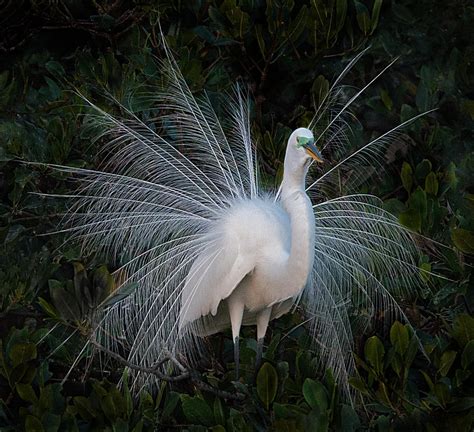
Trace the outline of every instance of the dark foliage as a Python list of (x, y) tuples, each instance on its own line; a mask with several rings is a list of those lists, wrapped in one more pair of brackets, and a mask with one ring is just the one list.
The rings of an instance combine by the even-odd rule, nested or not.
[[(474, 422), (473, 366), (474, 362), (474, 273), (472, 268), (474, 249), (474, 42), (472, 35), (474, 8), (469, 0), (295, 0), (95, 1), (7, 0), (1, 4), (0, 24), (0, 257), (0, 429), (35, 431), (102, 431), (181, 430), (279, 430), (470, 431)], [(388, 210), (399, 216), (400, 222), (419, 234), (420, 245), (426, 253), (420, 266), (444, 277), (429, 279), (431, 289), (416, 298), (404, 299), (404, 308), (424, 346), (423, 354), (410, 328), (398, 322), (385, 329), (377, 319), (355, 346), (359, 375), (350, 379), (356, 393), (364, 397), (365, 407), (355, 409), (342, 400), (329, 370), (324, 376), (317, 375), (304, 324), (296, 313), (274, 322), (267, 340), (265, 361), (254, 382), (253, 365), (255, 354), (254, 329), (245, 329), (242, 350), (243, 382), (232, 383), (232, 344), (228, 334), (208, 339), (215, 357), (203, 360), (198, 379), (221, 391), (245, 394), (245, 400), (233, 400), (195, 385), (192, 380), (162, 385), (153, 396), (145, 391), (134, 401), (120, 367), (114, 360), (102, 363), (90, 350), (80, 354), (80, 362), (74, 363), (88, 330), (91, 310), (118, 282), (109, 273), (115, 266), (98, 257), (84, 256), (78, 246), (67, 242), (62, 234), (52, 235), (66, 204), (57, 200), (48, 200), (34, 193), (66, 192), (75, 186), (71, 180), (41, 165), (23, 164), (28, 161), (91, 167), (98, 165), (98, 148), (90, 143), (88, 132), (82, 125), (84, 108), (72, 90), (76, 88), (106, 107), (101, 90), (106, 87), (119, 101), (135, 104), (133, 89), (158, 82), (160, 75), (154, 57), (160, 57), (158, 17), (187, 80), (195, 91), (206, 90), (213, 99), (239, 79), (249, 87), (254, 101), (253, 122), (266, 183), (279, 182), (288, 132), (310, 119), (314, 106), (351, 56), (370, 44), (372, 49), (345, 79), (346, 84), (362, 87), (396, 55), (400, 60), (372, 86), (354, 108), (360, 124), (354, 132), (358, 140), (371, 137), (424, 110), (439, 107), (435, 114), (408, 127), (408, 140), (394, 143), (386, 155), (388, 169), (360, 188), (382, 197)]]

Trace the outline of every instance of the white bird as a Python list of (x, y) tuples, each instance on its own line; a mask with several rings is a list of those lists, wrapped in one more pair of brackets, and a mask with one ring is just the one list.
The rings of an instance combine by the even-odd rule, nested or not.
[(315, 220), (311, 202), (305, 190), (305, 177), (312, 159), (322, 162), (320, 154), (315, 146), (312, 132), (305, 128), (299, 128), (292, 133), (287, 144), (280, 201), (259, 197), (238, 200), (218, 218), (210, 234), (214, 241), (195, 260), (188, 274), (182, 291), (179, 329), (199, 321), (202, 327), (200, 334), (208, 335), (231, 327), (234, 340), (236, 371), (238, 377), (239, 352), (238, 354), (240, 325), (257, 325), (257, 366), (260, 362), (264, 338), (269, 321), (289, 311), (306, 285), (313, 266), (315, 239)]
[[(297, 128), (289, 137), (286, 148), (283, 179), (278, 191), (261, 190), (250, 130), (249, 103), (239, 89), (226, 100), (227, 116), (219, 121), (206, 94), (198, 99), (191, 92), (168, 50), (162, 65), (165, 83), (162, 89), (145, 96), (155, 107), (141, 115), (119, 103), (123, 118), (111, 115), (84, 98), (94, 111), (88, 118), (101, 131), (98, 138), (106, 138), (107, 163), (100, 171), (69, 167), (57, 167), (83, 179), (83, 188), (69, 196), (73, 201), (66, 230), (74, 232), (88, 250), (107, 252), (119, 264), (122, 284), (105, 304), (98, 319), (94, 337), (110, 350), (127, 354), (128, 361), (148, 368), (168, 351), (185, 354), (191, 361), (203, 351), (202, 337), (231, 327), (235, 346), (235, 361), (238, 374), (238, 340), (241, 325), (256, 325), (258, 342), (257, 365), (261, 359), (263, 342), (269, 321), (286, 313), (299, 303), (307, 315), (322, 368), (331, 368), (337, 380), (349, 395), (348, 378), (354, 369), (352, 350), (354, 326), (362, 326), (377, 311), (404, 315), (392, 296), (411, 292), (419, 283), (418, 252), (410, 233), (399, 224), (396, 218), (382, 208), (380, 200), (373, 196), (353, 194), (327, 198), (324, 192), (344, 181), (346, 190), (359, 183), (360, 178), (383, 157), (388, 139), (415, 117), (359, 148), (353, 148), (348, 137), (346, 113), (349, 106), (380, 74), (350, 98), (339, 82), (363, 53), (352, 60), (336, 80), (308, 128)], [(312, 160), (322, 161), (321, 153), (328, 155), (316, 178), (307, 186), (306, 177)], [(135, 386), (151, 384), (155, 378), (138, 372), (134, 381)], [(356, 311), (364, 312), (353, 319)]]

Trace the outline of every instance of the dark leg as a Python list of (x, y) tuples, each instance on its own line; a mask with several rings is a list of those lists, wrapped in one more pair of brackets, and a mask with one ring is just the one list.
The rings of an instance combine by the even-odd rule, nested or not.
[(272, 308), (271, 307), (261, 311), (257, 317), (257, 350), (256, 357), (255, 372), (257, 373), (262, 361), (263, 348), (263, 344), (265, 335), (271, 315)]
[(264, 338), (261, 338), (257, 340), (257, 349), (255, 367), (255, 372), (257, 373), (261, 365), (262, 361), (263, 348)]
[(239, 379), (239, 364), (240, 360), (239, 353), (239, 337), (236, 337), (234, 340), (234, 352), (235, 372), (235, 380), (238, 381)]

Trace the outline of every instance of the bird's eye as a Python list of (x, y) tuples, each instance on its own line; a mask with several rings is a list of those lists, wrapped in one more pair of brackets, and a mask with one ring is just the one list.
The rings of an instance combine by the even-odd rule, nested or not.
[(299, 136), (296, 138), (297, 142), (297, 148), (304, 147), (309, 143), (310, 139), (306, 137), (301, 137)]

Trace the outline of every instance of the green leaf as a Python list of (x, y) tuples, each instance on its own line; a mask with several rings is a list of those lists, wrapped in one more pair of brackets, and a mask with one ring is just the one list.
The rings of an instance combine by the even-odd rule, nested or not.
[(262, 32), (262, 28), (261, 25), (256, 25), (255, 28), (255, 32), (258, 44), (262, 58), (264, 59), (266, 58), (265, 49), (265, 43)]
[(48, 282), (51, 296), (54, 305), (61, 315), (65, 320), (78, 320), (82, 316), (80, 308), (73, 294), (72, 294), (63, 287), (59, 281), (55, 280), (49, 280)]
[(127, 370), (124, 370), (123, 374), (122, 375), (122, 388), (123, 394), (126, 410), (126, 418), (130, 418), (130, 417), (133, 412), (133, 400), (130, 391), (128, 383), (128, 375)]
[(393, 102), (389, 94), (386, 90), (381, 90), (381, 99), (384, 105), (387, 109), (387, 110), (391, 111), (393, 107)]
[(16, 383), (15, 387), (17, 392), (21, 399), (22, 399), (33, 404), (37, 403), (38, 399), (31, 385), (31, 384)]
[(383, 1), (384, 0), (375, 0), (374, 3), (372, 11), (371, 22), (371, 33), (373, 33), (376, 28), (378, 24), (380, 12)]
[(369, 395), (369, 390), (366, 383), (362, 378), (358, 377), (350, 377), (348, 381), (351, 386), (360, 392), (365, 395)]
[(86, 421), (90, 421), (94, 419), (97, 415), (94, 409), (89, 401), (86, 397), (80, 396), (76, 396), (73, 398), (74, 404), (74, 406), (79, 414), (82, 418), (82, 419)]
[(55, 308), (43, 298), (42, 297), (38, 297), (38, 302), (42, 309), (51, 317), (57, 319), (59, 318), (59, 316)]
[(410, 194), (413, 183), (413, 171), (411, 167), (407, 162), (403, 162), (402, 168), (401, 171), (401, 177), (402, 183), (405, 189)]
[(440, 361), (440, 365), (438, 369), (438, 371), (443, 377), (446, 376), (450, 369), (457, 355), (457, 351), (445, 351), (442, 355)]
[(474, 340), (470, 340), (466, 345), (462, 353), (461, 362), (463, 369), (467, 369), (471, 364), (474, 360)]
[(465, 314), (459, 314), (455, 319), (453, 324), (453, 328), (451, 333), (454, 338), (463, 349), (470, 341), (474, 340), (474, 318), (469, 315)]
[(449, 386), (443, 382), (437, 382), (434, 386), (434, 393), (436, 397), (442, 406), (445, 407), (447, 403), (449, 403), (451, 399), (451, 395)]
[(468, 230), (460, 228), (456, 228), (451, 231), (451, 237), (454, 244), (461, 252), (469, 254), (474, 254), (474, 233)]
[(398, 321), (395, 321), (391, 328), (390, 333), (390, 340), (395, 349), (400, 355), (404, 354), (408, 347), (409, 341), (409, 336), (408, 329), (402, 324)]
[(377, 336), (371, 336), (366, 342), (364, 350), (365, 357), (376, 373), (377, 375), (381, 375), (383, 371), (383, 360), (385, 352), (384, 346), (380, 340)]
[(321, 382), (317, 381), (307, 378), (303, 384), (303, 394), (306, 401), (311, 408), (318, 408), (322, 414), (324, 412), (328, 409), (328, 399), (327, 392), (325, 388)]
[(31, 360), (35, 359), (37, 356), (37, 350), (35, 344), (27, 343), (20, 343), (22, 344), (17, 344), (12, 347), (8, 354), (12, 362), (13, 367), (26, 363)]
[(42, 419), (42, 424), (45, 425), (45, 432), (58, 432), (61, 425), (61, 417), (60, 415), (56, 415), (49, 412), (47, 412), (42, 415), (41, 421)]
[(193, 397), (185, 394), (181, 394), (180, 397), (183, 411), (188, 421), (189, 421), (193, 424), (197, 424), (201, 425), (210, 426), (213, 424), (214, 418), (213, 412), (205, 400), (197, 396)]
[(425, 191), (418, 187), (411, 195), (408, 201), (409, 208), (415, 210), (419, 213), (422, 220), (425, 220), (427, 215), (427, 199)]
[(399, 214), (399, 222), (406, 227), (413, 231), (417, 232), (421, 232), (421, 223), (422, 221), (420, 213), (414, 209), (409, 209)]
[(226, 418), (224, 410), (221, 401), (218, 397), (216, 397), (213, 404), (213, 410), (215, 423), (219, 425), (225, 425), (226, 421)]
[(52, 75), (57, 76), (62, 76), (66, 75), (66, 73), (63, 67), (59, 62), (53, 60), (49, 60), (45, 65), (46, 68)]
[(92, 292), (93, 300), (93, 306), (100, 304), (114, 289), (115, 283), (114, 279), (104, 264), (96, 269), (93, 273), (92, 277), (93, 281), (93, 294)]
[(111, 294), (109, 296), (103, 303), (102, 306), (109, 307), (123, 300), (127, 297), (133, 292), (134, 292), (138, 285), (137, 283), (128, 283), (121, 286)]
[(171, 416), (175, 409), (180, 399), (180, 397), (179, 393), (172, 391), (167, 394), (164, 405), (162, 413), (162, 418), (165, 419), (171, 418)]
[(449, 407), (449, 411), (452, 412), (459, 412), (469, 410), (474, 407), (474, 397), (464, 397), (457, 400)]
[(434, 172), (430, 172), (425, 179), (425, 192), (431, 195), (436, 196), (438, 192), (439, 186), (439, 185), (436, 174)]
[(42, 424), (40, 420), (32, 415), (28, 415), (25, 420), (25, 432), (44, 432), (44, 429)]
[(431, 162), (427, 159), (424, 159), (416, 166), (415, 171), (415, 175), (416, 179), (420, 182), (422, 182), (425, 178), (432, 170), (432, 166)]
[(369, 34), (371, 28), (371, 24), (368, 10), (366, 6), (362, 3), (356, 0), (354, 0), (354, 2), (356, 10), (356, 18), (358, 25), (360, 29), (363, 33), (365, 35)]
[(277, 373), (275, 369), (270, 363), (266, 362), (260, 369), (257, 376), (256, 385), (257, 394), (267, 409), (269, 409), (270, 405), (273, 401), (276, 395), (278, 387), (278, 377)]
[(360, 419), (352, 406), (345, 404), (343, 404), (341, 410), (341, 432), (353, 432), (357, 430), (361, 425)]

